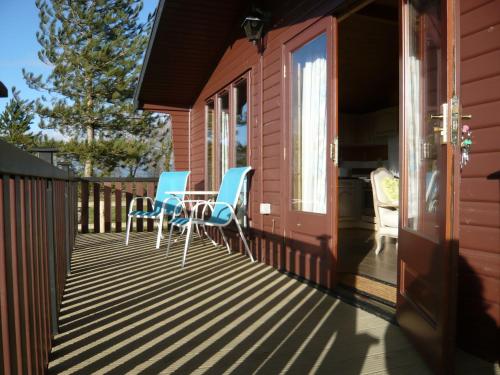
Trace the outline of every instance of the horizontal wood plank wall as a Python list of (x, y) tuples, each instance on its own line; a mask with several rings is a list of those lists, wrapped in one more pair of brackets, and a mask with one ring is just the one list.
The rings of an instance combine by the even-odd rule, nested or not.
[[(191, 111), (190, 157), (192, 173), (190, 177), (193, 188), (205, 188), (205, 144), (206, 140), (205, 119), (205, 105), (207, 100), (230, 83), (245, 73), (250, 71), (250, 112), (249, 133), (250, 163), (254, 170), (251, 182), (249, 202), (249, 220), (251, 224), (253, 238), (252, 249), (258, 260), (287, 271), (284, 247), (284, 227), (282, 223), (283, 188), (286, 181), (282, 171), (283, 146), (282, 91), (282, 78), (283, 74), (282, 47), (284, 43), (316, 21), (342, 1), (326, 1), (306, 2), (297, 0), (288, 2), (285, 8), (282, 2), (275, 2), (269, 10), (278, 23), (266, 34), (264, 53), (260, 55), (256, 47), (243, 37), (231, 41), (225, 53), (217, 65), (195, 103)], [(258, 205), (262, 202), (271, 203), (271, 215), (260, 215)], [(233, 247), (243, 250), (239, 241), (233, 236)], [(174, 147), (176, 167), (178, 157), (175, 144), (177, 140), (174, 128)], [(308, 273), (299, 275), (308, 278)], [(296, 253), (287, 255), (295, 258)], [(176, 147), (183, 148), (183, 143)], [(235, 30), (235, 35), (241, 30)]]
[(500, 323), (500, 180), (487, 178), (500, 169), (500, 0), (461, 0), (461, 94), (464, 114), (472, 114), (472, 120), (463, 122), (471, 126), (473, 139), (471, 159), (462, 174), (461, 199), (460, 256), (458, 305), (458, 340), (461, 347), (486, 358), (498, 360), (500, 344), (498, 334)]
[(172, 131), (173, 141), (174, 163), (175, 170), (181, 171), (182, 170), (190, 170), (189, 149), (189, 143), (190, 139), (189, 134), (189, 110), (184, 110), (174, 110), (168, 111), (171, 117)]

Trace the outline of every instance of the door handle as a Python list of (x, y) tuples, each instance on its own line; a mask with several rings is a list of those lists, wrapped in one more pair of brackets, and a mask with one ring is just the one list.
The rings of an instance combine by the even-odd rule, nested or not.
[(431, 120), (441, 120), (442, 122), (442, 126), (434, 126), (433, 129), (435, 133), (440, 133), (441, 139), (441, 144), (445, 144), (448, 143), (448, 105), (449, 104), (446, 103), (442, 104), (442, 110), (440, 114), (431, 114), (430, 117)]
[(466, 115), (461, 115), (461, 119), (464, 120), (468, 120), (472, 119), (472, 115), (470, 114)]

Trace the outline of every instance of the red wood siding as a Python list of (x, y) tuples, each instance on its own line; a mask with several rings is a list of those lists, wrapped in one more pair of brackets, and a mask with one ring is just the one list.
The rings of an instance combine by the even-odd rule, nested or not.
[(174, 158), (174, 164), (175, 170), (189, 170), (190, 168), (189, 148), (190, 142), (190, 126), (189, 122), (190, 114), (189, 110), (170, 110), (167, 112), (171, 115)]
[(500, 0), (461, 0), (461, 94), (464, 114), (472, 114), (472, 120), (464, 122), (470, 125), (473, 133), (473, 143), (471, 161), (464, 169), (462, 175), (460, 218), (460, 256), (458, 306), (458, 341), (460, 346), (470, 351), (493, 360), (498, 359), (500, 343), (498, 337), (498, 328), (500, 324), (500, 180), (488, 179), (488, 175), (500, 171)]
[[(461, 95), (465, 113), (471, 113), (474, 119), (469, 122), (473, 130), (474, 145), (470, 163), (463, 171), (461, 187), (461, 220), (458, 321), (458, 339), (461, 346), (480, 354), (498, 355), (493, 351), (500, 346), (495, 335), (500, 321), (500, 192), (499, 181), (488, 179), (488, 175), (500, 170), (500, 65), (500, 0), (461, 0)], [(336, 2), (332, 1), (312, 2), (277, 3), (275, 9), (271, 9), (274, 19), (280, 20), (266, 36), (264, 53), (259, 55), (256, 48), (245, 39), (229, 41), (229, 46), (218, 63), (190, 111), (169, 111), (173, 116), (175, 164), (177, 169), (189, 168), (192, 172), (190, 180), (192, 188), (205, 188), (205, 101), (246, 72), (250, 71), (250, 163), (255, 170), (250, 191), (250, 218), (255, 237), (251, 247), (259, 260), (281, 269), (286, 269), (286, 254), (283, 247), (282, 196), (285, 182), (282, 170), (283, 137), (282, 48), (283, 44), (304, 29)], [(270, 202), (272, 209), (270, 215), (260, 215), (258, 210), (260, 202)], [(305, 270), (301, 276), (311, 278)]]
[[(249, 217), (255, 238), (252, 244), (253, 250), (259, 260), (281, 269), (286, 269), (286, 262), (283, 244), (282, 205), (283, 184), (282, 159), (283, 152), (282, 91), (282, 48), (283, 44), (318, 19), (317, 14), (325, 14), (328, 7), (332, 7), (333, 2), (317, 2), (318, 8), (311, 10), (311, 4), (302, 4), (298, 6), (285, 7), (280, 2), (272, 12), (273, 16), (280, 20), (281, 25), (277, 25), (266, 35), (266, 45), (263, 54), (259, 55), (256, 47), (243, 38), (233, 41), (219, 62), (192, 108), (191, 115), (191, 142), (190, 155), (192, 175), (191, 180), (194, 188), (203, 188), (205, 176), (205, 106), (206, 100), (246, 72), (250, 71), (249, 98), (250, 102), (249, 143), (250, 150), (249, 154), (250, 164), (255, 171), (251, 182), (249, 209)], [(271, 215), (259, 215), (259, 205), (262, 201), (271, 203)], [(308, 267), (301, 267), (300, 276), (310, 278)], [(288, 9), (288, 14), (277, 14)], [(295, 254), (288, 254), (292, 258)]]

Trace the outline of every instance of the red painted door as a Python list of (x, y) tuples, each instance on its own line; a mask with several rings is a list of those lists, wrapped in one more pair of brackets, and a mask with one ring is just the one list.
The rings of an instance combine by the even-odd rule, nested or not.
[(458, 112), (456, 75), (458, 62), (455, 42), (456, 12), (454, 0), (401, 0), (402, 70), (402, 93), (401, 97), (402, 113), (402, 129), (400, 136), (402, 189), (398, 249), (398, 278), (397, 321), (435, 372), (446, 373), (452, 371), (455, 340), (456, 280), (456, 269), (458, 245), (458, 180), (459, 116)]
[(337, 75), (336, 58), (337, 43), (336, 30), (336, 21), (333, 17), (327, 16), (317, 21), (285, 44), (283, 51), (285, 107), (284, 105), (285, 133), (283, 160), (286, 177), (283, 193), (285, 220), (285, 236), (286, 240), (284, 265), (287, 270), (329, 288), (333, 287), (335, 267), (336, 219), (336, 168), (332, 158), (335, 152), (333, 146), (337, 131), (336, 94)]

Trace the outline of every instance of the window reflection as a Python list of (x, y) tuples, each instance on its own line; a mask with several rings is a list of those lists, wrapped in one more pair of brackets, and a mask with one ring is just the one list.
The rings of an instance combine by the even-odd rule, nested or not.
[(247, 84), (246, 80), (242, 80), (235, 88), (236, 117), (235, 136), (235, 144), (236, 166), (244, 166), (248, 165), (247, 156), (247, 148), (248, 144), (247, 135), (248, 134), (247, 127), (248, 121)]
[(405, 99), (406, 103), (407, 151), (407, 181), (408, 185), (407, 220), (407, 227), (419, 232), (429, 238), (439, 240), (439, 196), (441, 160), (440, 134), (439, 129), (443, 125), (441, 120), (432, 120), (431, 115), (441, 113), (441, 105), (444, 101), (445, 87), (442, 82), (444, 76), (441, 70), (441, 30), (442, 24), (439, 7), (435, 2), (415, 1), (410, 1), (408, 7), (408, 54), (406, 58), (405, 82), (406, 90)]

